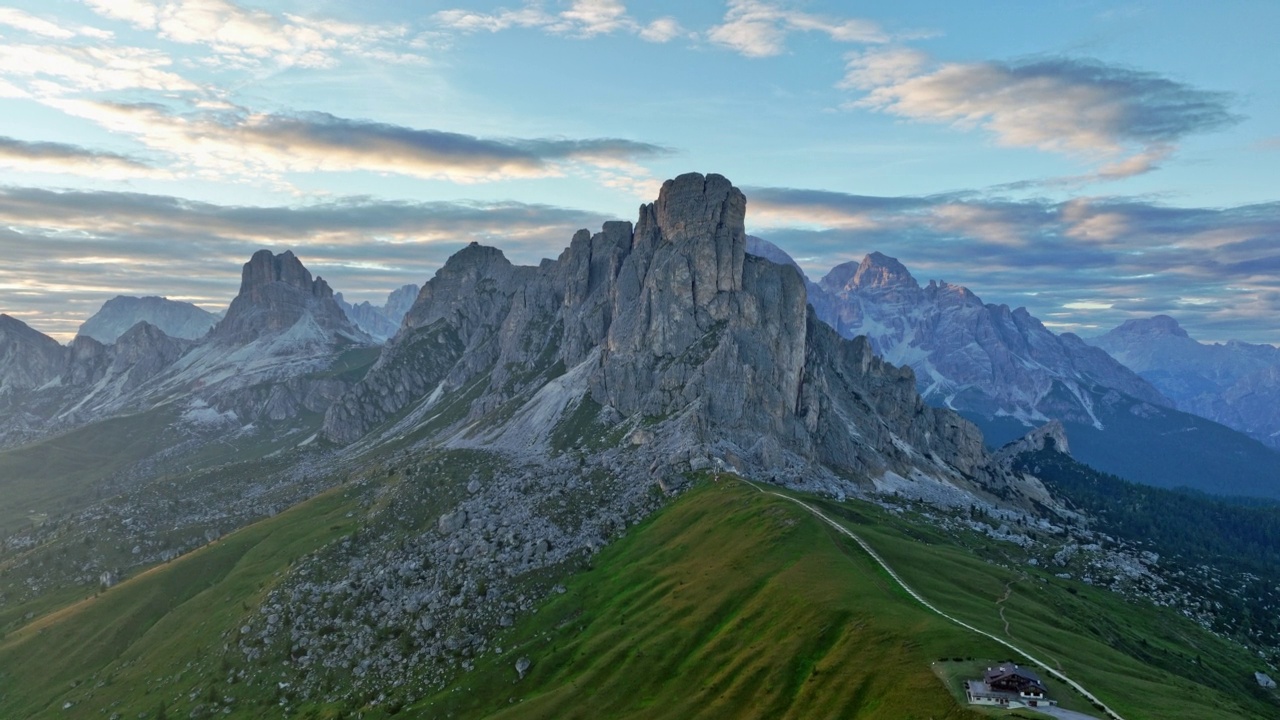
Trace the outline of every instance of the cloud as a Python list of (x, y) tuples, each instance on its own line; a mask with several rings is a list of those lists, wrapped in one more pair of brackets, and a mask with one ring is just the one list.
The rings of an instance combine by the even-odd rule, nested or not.
[(668, 154), (668, 149), (642, 142), (613, 138), (573, 139), (486, 139), (464, 134), (343, 118), (324, 113), (271, 114), (237, 109), (202, 111), (181, 115), (155, 104), (117, 104), (78, 100), (53, 100), (48, 103), (73, 115), (89, 118), (111, 131), (131, 135), (153, 149), (176, 156), (201, 171), (217, 174), (272, 177), (291, 172), (371, 171), (464, 182), (481, 182), (517, 177), (542, 177), (561, 174), (567, 165), (605, 166)]
[(586, 37), (634, 28), (634, 22), (627, 15), (627, 10), (623, 3), (618, 0), (575, 0), (570, 8), (559, 15), (562, 21), (579, 34)]
[(819, 32), (838, 42), (873, 44), (888, 42), (889, 37), (875, 22), (859, 19), (843, 19), (791, 10), (779, 3), (762, 0), (729, 0), (726, 14), (722, 23), (711, 28), (707, 34), (708, 40), (750, 57), (765, 57), (778, 55), (784, 51), (786, 37), (793, 32)]
[(912, 197), (863, 196), (792, 188), (747, 188), (749, 230), (787, 249), (815, 279), (834, 266), (877, 250), (899, 258), (921, 278), (944, 279), (968, 286), (986, 301), (1027, 306), (1035, 315), (1061, 329), (1098, 333), (1129, 319), (1165, 312), (1183, 319), (1192, 335), (1205, 340), (1239, 339), (1255, 342), (1280, 342), (1273, 319), (1280, 306), (1280, 202), (1223, 208), (1175, 207), (1126, 198), (1086, 197), (1062, 202), (1002, 199), (959, 194)]
[(448, 256), (472, 240), (497, 245), (515, 262), (530, 263), (558, 255), (577, 228), (598, 228), (606, 218), (593, 213), (553, 206), (510, 202), (389, 202), (352, 198), (304, 206), (228, 206), (149, 194), (94, 191), (56, 191), (0, 186), (0, 309), (64, 340), (106, 300), (118, 294), (153, 294), (185, 299), (215, 310), (226, 306), (237, 289), (240, 267), (257, 248), (294, 249), (306, 265), (353, 301), (381, 301), (389, 291), (405, 283), (426, 281)]
[(101, 16), (125, 22), (139, 29), (154, 31), (163, 39), (183, 44), (207, 46), (225, 65), (248, 66), (267, 61), (286, 67), (293, 66), (315, 68), (332, 67), (342, 54), (381, 58), (385, 60), (415, 60), (415, 55), (388, 51), (387, 42), (403, 39), (407, 31), (403, 26), (349, 23), (285, 13), (279, 15), (262, 10), (246, 8), (226, 0), (85, 0), (86, 4)]
[(76, 26), (61, 22), (57, 23), (37, 17), (18, 9), (0, 7), (0, 24), (20, 30), (29, 34), (47, 38), (63, 40), (80, 36), (101, 39), (108, 39), (114, 36), (108, 31), (86, 26)]
[(644, 40), (658, 44), (669, 42), (687, 33), (677, 20), (671, 17), (660, 17), (649, 24), (639, 29), (638, 36)]
[(8, 83), (10, 89), (4, 92), (12, 96), (13, 91), (26, 95), (56, 96), (74, 92), (100, 92), (138, 89), (171, 92), (198, 90), (197, 86), (168, 69), (173, 63), (168, 56), (156, 50), (124, 46), (79, 46), (0, 43), (0, 74), (27, 84), (24, 90)]
[(488, 13), (459, 9), (439, 11), (432, 16), (438, 26), (451, 30), (467, 33), (480, 32), (499, 32), (515, 28), (540, 29), (551, 34), (587, 38), (621, 32), (635, 35), (648, 42), (665, 43), (688, 34), (673, 17), (663, 16), (645, 25), (634, 19), (620, 0), (573, 0), (569, 8), (559, 13), (547, 13), (539, 3), (531, 2), (516, 10), (501, 9)]
[(76, 145), (52, 142), (31, 142), (0, 136), (0, 166), (24, 172), (61, 173), (88, 175), (99, 178), (118, 179), (163, 176), (162, 172), (143, 162), (120, 154), (92, 150)]
[(1018, 63), (987, 62), (935, 64), (918, 51), (899, 48), (850, 54), (841, 87), (863, 91), (865, 95), (848, 107), (868, 108), (918, 121), (948, 123), (963, 129), (981, 128), (993, 134), (1000, 145), (1026, 147), (1085, 158), (1102, 164), (1094, 175), (1082, 179), (1119, 179), (1155, 169), (1186, 135), (1222, 128), (1239, 120), (1229, 109), (1230, 95), (1196, 88), (1156, 74), (1087, 60), (1055, 58)]

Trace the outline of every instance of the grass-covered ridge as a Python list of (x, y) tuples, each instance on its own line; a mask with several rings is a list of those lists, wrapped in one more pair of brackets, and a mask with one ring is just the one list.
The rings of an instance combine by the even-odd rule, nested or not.
[(237, 672), (246, 668), (228, 643), (263, 595), (299, 557), (355, 530), (346, 513), (358, 506), (353, 489), (339, 488), (116, 586), (98, 596), (84, 600), (40, 618), (0, 640), (0, 717), (17, 719), (38, 717), (85, 718), (121, 713), (129, 717), (156, 717), (162, 704), (171, 717), (182, 706), (184, 718), (209, 695), (236, 697), (242, 717), (268, 717), (271, 713), (243, 708), (271, 698), (247, 696), (237, 683)]
[[(796, 508), (729, 481), (697, 488), (598, 555), (593, 568), (566, 581), (565, 591), (496, 642), (504, 652), (487, 658), (453, 687), (405, 711), (409, 717), (612, 718), (962, 718), (982, 717), (957, 705), (929, 668), (935, 658), (956, 653), (1000, 654), (997, 644), (972, 636), (917, 606), (850, 542)], [(521, 657), (531, 660), (525, 679), (517, 680), (515, 665)]]
[[(931, 614), (908, 596), (852, 542), (795, 505), (730, 481), (700, 486), (597, 557), (594, 568), (566, 582), (566, 592), (497, 642), (506, 652), (479, 663), (476, 671), (414, 710), (413, 717), (579, 718), (719, 717), (973, 717), (972, 710), (934, 694), (946, 690), (934, 672), (939, 661), (1014, 659), (1006, 648)], [(1249, 686), (1253, 664), (1247, 653), (1172, 613), (1030, 569), (1011, 569), (987, 562), (931, 527), (860, 502), (822, 501), (822, 509), (870, 542), (907, 582), (942, 610), (1049, 660), (1131, 720), (1274, 717), (1276, 698)], [(1050, 690), (1066, 707), (1100, 715), (1083, 699), (1051, 681)], [(524, 656), (532, 662), (526, 678), (517, 682), (514, 664)]]

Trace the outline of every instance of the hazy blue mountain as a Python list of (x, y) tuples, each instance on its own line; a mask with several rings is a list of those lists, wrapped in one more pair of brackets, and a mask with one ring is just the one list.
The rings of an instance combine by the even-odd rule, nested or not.
[(1160, 315), (1147, 319), (1128, 321), (1110, 331), (1086, 341), (1103, 349), (1150, 382), (1181, 409), (1210, 419), (1241, 431), (1275, 448), (1280, 448), (1280, 348), (1233, 341), (1209, 344), (1199, 342), (1189, 336), (1172, 317)]
[(147, 322), (171, 337), (192, 340), (200, 338), (218, 322), (217, 316), (192, 304), (155, 296), (142, 297), (118, 296), (104, 303), (101, 309), (82, 324), (78, 331), (78, 335), (91, 337), (105, 344), (114, 343), (120, 336), (140, 322)]
[[(1105, 352), (1071, 333), (1055, 334), (1024, 309), (985, 303), (968, 288), (936, 280), (922, 287), (899, 260), (873, 252), (859, 262), (845, 263), (831, 270), (819, 283), (809, 283), (809, 299), (818, 316), (845, 337), (866, 336), (875, 352), (891, 362), (912, 367), (920, 393), (931, 404), (953, 408), (980, 426), (990, 446), (996, 447), (1023, 435), (1032, 427), (1056, 419), (1066, 428), (1076, 457), (1097, 468), (1139, 482), (1162, 487), (1188, 487), (1212, 493), (1280, 497), (1280, 455), (1242, 433), (1198, 415), (1178, 410), (1157, 388)], [(757, 250), (777, 256), (782, 250), (757, 244)]]
[(391, 292), (383, 305), (379, 306), (366, 301), (353, 305), (345, 300), (342, 293), (336, 293), (335, 299), (347, 317), (361, 329), (382, 343), (396, 334), (404, 317), (415, 301), (420, 288), (415, 284), (407, 284)]

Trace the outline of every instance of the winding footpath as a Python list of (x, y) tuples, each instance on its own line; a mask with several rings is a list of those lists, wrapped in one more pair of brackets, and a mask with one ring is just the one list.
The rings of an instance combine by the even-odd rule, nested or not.
[(800, 500), (775, 492), (765, 490), (749, 480), (741, 480), (763, 494), (772, 495), (796, 503), (843, 534), (855, 541), (876, 563), (880, 565), (901, 588), (921, 604), (934, 613), (966, 629), (993, 640), (1020, 655), (1030, 662), (1043, 668), (1049, 675), (1073, 688), (1114, 720), (1124, 720), (1124, 718), (1079, 684), (1048, 664), (1002, 638), (977, 628), (942, 611), (925, 599), (907, 584), (870, 545), (857, 535), (812, 506)]

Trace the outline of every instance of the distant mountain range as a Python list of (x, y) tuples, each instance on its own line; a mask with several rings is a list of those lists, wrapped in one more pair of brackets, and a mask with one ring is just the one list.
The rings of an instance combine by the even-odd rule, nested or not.
[[(981, 427), (989, 445), (997, 447), (1052, 419), (1062, 421), (1077, 457), (1095, 467), (1142, 483), (1164, 487), (1188, 487), (1212, 493), (1280, 497), (1280, 455), (1255, 440), (1168, 398), (1156, 386), (1099, 347), (1094, 347), (1072, 333), (1055, 334), (1024, 309), (985, 303), (968, 288), (934, 280), (922, 287), (904, 266), (895, 259), (873, 251), (860, 262), (840, 264), (818, 282), (807, 281), (809, 300), (818, 316), (845, 337), (866, 336), (877, 355), (914, 369), (919, 391), (930, 404), (953, 408)], [(749, 252), (795, 266), (785, 252), (761, 238), (751, 238)]]
[[(993, 449), (1053, 419), (1061, 422), (1078, 458), (1106, 471), (1149, 484), (1227, 494), (1280, 497), (1280, 455), (1230, 428), (1174, 408), (1175, 401), (1102, 350), (1069, 333), (1057, 336), (1023, 309), (985, 303), (967, 288), (933, 280), (922, 287), (900, 262), (877, 252), (834, 268), (818, 282), (807, 281), (785, 252), (742, 231), (745, 199), (721, 177), (690, 175), (671, 181), (635, 223), (608, 222), (600, 233), (579, 232), (558, 260), (535, 267), (515, 267), (496, 249), (473, 245), (457, 253), (424, 287), (406, 286), (392, 292), (383, 306), (346, 304), (291, 253), (257, 252), (243, 268), (241, 289), (223, 318), (199, 334), (213, 316), (189, 305), (155, 298), (110, 301), (65, 348), (8, 316), (0, 320), (0, 411), (5, 418), (0, 441), (10, 445), (124, 413), (179, 406), (186, 422), (254, 427), (255, 422), (282, 423), (293, 433), (313, 433), (332, 444), (368, 447), (408, 434), (452, 446), (546, 452), (568, 414), (601, 433), (621, 432), (639, 446), (657, 442), (655, 463), (730, 456), (740, 467), (825, 486), (839, 476), (888, 487), (903, 478), (932, 477), (961, 492), (982, 495), (1007, 486), (972, 427), (941, 407), (978, 424)], [(1195, 352), (1218, 353), (1175, 333), (1165, 333)], [(155, 320), (197, 339), (171, 336), (145, 318)], [(92, 331), (107, 337), (134, 321), (108, 345), (89, 336)], [(1267, 350), (1248, 345), (1249, 359)]]
[(206, 320), (195, 308), (157, 298), (143, 299), (116, 298), (85, 325), (107, 337), (124, 322), (137, 321), (107, 345), (82, 333), (66, 347), (9, 316), (0, 316), (0, 402), (0, 446), (16, 444), (122, 414), (144, 411), (163, 405), (182, 407), (184, 422), (198, 427), (213, 424), (244, 426), (259, 420), (287, 420), (305, 411), (323, 413), (331, 399), (345, 389), (342, 378), (324, 373), (347, 350), (375, 345), (372, 338), (349, 321), (335, 301), (327, 283), (313, 276), (290, 251), (277, 256), (263, 249), (244, 265), (241, 288), (224, 317), (195, 340), (172, 337), (139, 316), (161, 316), (189, 330), (192, 318)]
[(343, 298), (342, 293), (335, 294), (335, 299), (347, 317), (361, 329), (380, 342), (384, 342), (394, 336), (399, 329), (401, 322), (417, 297), (420, 287), (415, 284), (407, 284), (391, 292), (382, 306), (376, 306), (367, 301), (352, 305)]
[(1210, 419), (1241, 431), (1275, 448), (1280, 448), (1280, 348), (1233, 341), (1220, 344), (1203, 344), (1191, 338), (1172, 317), (1160, 315), (1148, 319), (1128, 321), (1105, 334), (1085, 341), (1105, 350), (1147, 380), (1181, 409)]

